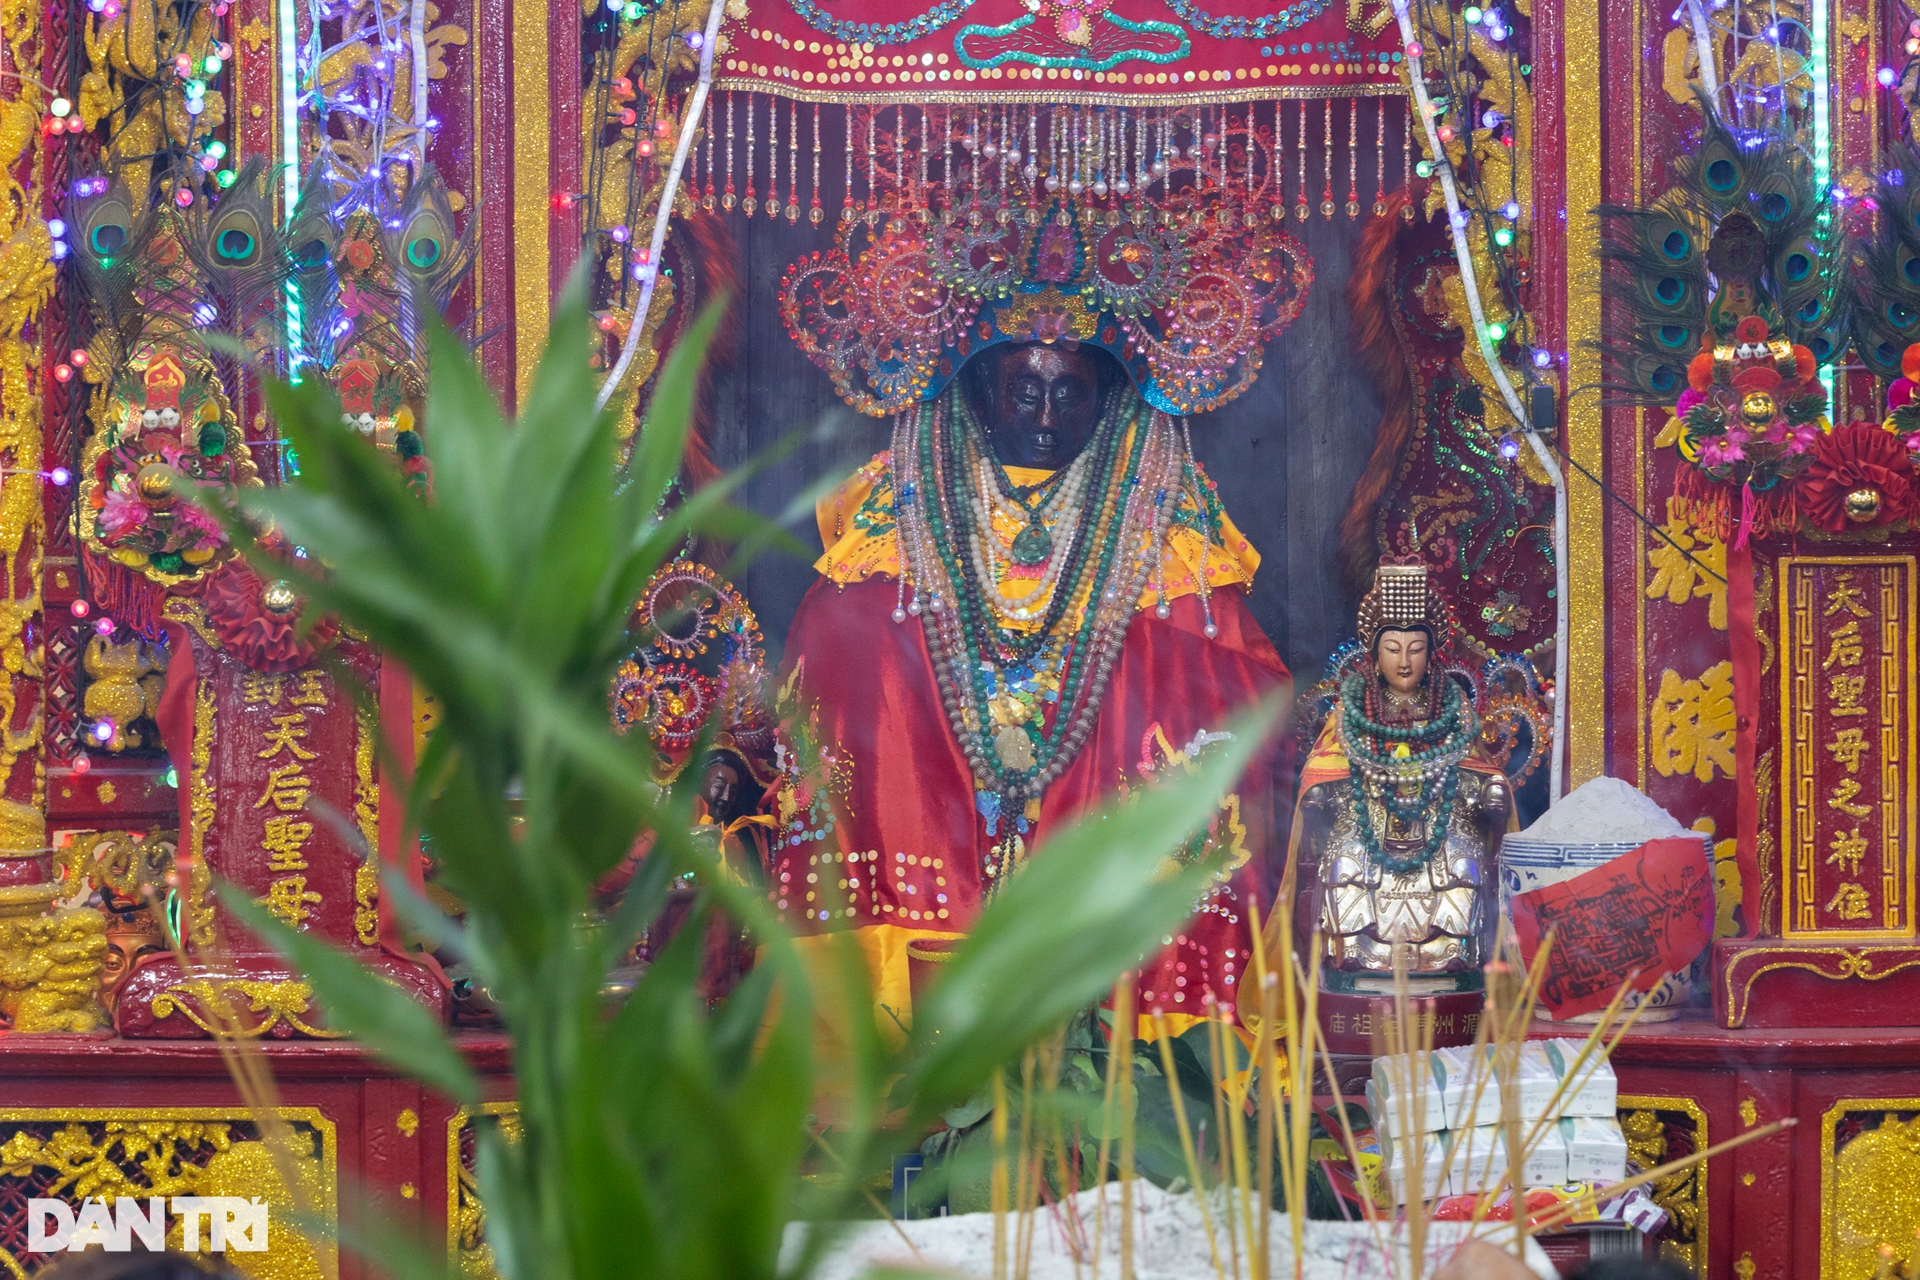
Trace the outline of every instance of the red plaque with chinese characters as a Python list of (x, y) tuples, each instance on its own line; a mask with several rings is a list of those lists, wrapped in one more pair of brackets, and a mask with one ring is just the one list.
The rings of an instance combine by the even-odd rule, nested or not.
[(1879, 554), (1798, 554), (1796, 547), (1763, 548), (1754, 557), (1762, 586), (1758, 624), (1763, 653), (1758, 687), (1757, 860), (1759, 879), (1757, 936), (1716, 942), (1714, 996), (1717, 1018), (1727, 1027), (1885, 1026), (1905, 1024), (1920, 993), (1920, 920), (1916, 916), (1915, 853), (1916, 787), (1916, 559), (1904, 537)]
[[(206, 1034), (216, 1000), (265, 1035), (326, 1036), (325, 1021), (301, 975), (225, 915), (208, 892), (211, 876), (229, 881), (290, 927), (326, 937), (434, 1007), (445, 1008), (445, 989), (439, 978), (387, 944), (379, 904), (380, 862), (405, 864), (391, 822), (383, 840), (382, 793), (374, 719), (367, 711), (381, 695), (385, 672), (380, 656), (361, 642), (341, 637), (320, 654), (295, 644), (264, 646), (259, 639), (291, 621), (177, 598), (167, 604), (173, 656), (159, 717), (181, 778), (182, 856), (202, 873), (181, 897), (181, 926), (188, 948), (206, 971), (184, 976), (171, 954), (152, 957), (129, 975), (116, 1007), (116, 1029), (129, 1037), (191, 1037)], [(267, 591), (249, 574), (240, 585), (259, 595)]]
[(1910, 556), (1786, 556), (1777, 561), (1781, 740), (1780, 935), (1792, 939), (1863, 941), (1914, 938), (1914, 659), (1915, 559)]

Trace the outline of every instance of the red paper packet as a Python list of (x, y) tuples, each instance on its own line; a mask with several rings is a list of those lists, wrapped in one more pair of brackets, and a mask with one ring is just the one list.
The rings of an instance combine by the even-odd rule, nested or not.
[(1668, 973), (1688, 967), (1712, 938), (1716, 910), (1712, 872), (1703, 841), (1696, 836), (1653, 839), (1629, 853), (1564, 882), (1513, 896), (1510, 911), (1522, 954), (1530, 969), (1547, 933), (1555, 937), (1540, 990), (1540, 1002), (1559, 1019), (1603, 1009), (1631, 973), (1633, 990), (1647, 992)]

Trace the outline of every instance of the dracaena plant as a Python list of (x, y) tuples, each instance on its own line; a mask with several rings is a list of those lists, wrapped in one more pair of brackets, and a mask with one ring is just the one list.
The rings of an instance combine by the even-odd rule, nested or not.
[[(691, 326), (660, 373), (640, 435), (623, 470), (614, 416), (595, 412), (583, 276), (566, 292), (518, 420), (510, 423), (456, 338), (432, 326), (425, 431), (435, 498), (421, 502), (375, 449), (347, 430), (324, 382), (270, 386), (268, 402), (302, 463), (292, 484), (243, 494), (235, 538), (261, 557), (246, 529), (270, 523), (308, 555), (290, 568), (313, 612), (334, 612), (404, 664), (445, 710), (406, 793), (410, 819), (432, 840), (441, 874), (466, 911), (450, 920), (392, 877), (386, 891), (413, 934), (468, 964), (493, 997), (511, 1042), (520, 1139), (479, 1127), (476, 1173), (495, 1265), (507, 1280), (804, 1277), (830, 1232), (782, 1260), (784, 1225), (848, 1216), (862, 1205), (868, 1178), (1028, 1046), (1098, 999), (1193, 908), (1211, 869), (1171, 866), (1165, 856), (1202, 825), (1263, 734), (1251, 718), (1231, 749), (1190, 781), (1135, 797), (1122, 820), (1102, 810), (1059, 832), (986, 909), (904, 1039), (874, 1025), (864, 971), (851, 944), (828, 965), (807, 967), (755, 892), (716, 874), (710, 850), (690, 839), (688, 799), (653, 786), (647, 738), (610, 731), (605, 700), (637, 593), (690, 537), (771, 545), (785, 536), (730, 501), (737, 475), (662, 506), (679, 466), (715, 310)], [(285, 926), (230, 890), (223, 899), (236, 918), (304, 970), (334, 1026), (458, 1104), (482, 1102), (481, 1084), (440, 1022), (341, 951)], [(608, 975), (685, 874), (701, 885), (697, 914), (615, 1008), (604, 993)], [(701, 910), (720, 910), (753, 932), (760, 960), (726, 1001), (710, 1009), (699, 985)], [(836, 1095), (836, 1185), (801, 1178), (816, 1092), (829, 1074)], [(361, 1222), (360, 1244), (377, 1239), (380, 1268), (409, 1279), (445, 1270), (444, 1252)], [(619, 905), (597, 916), (591, 890), (647, 832), (652, 849)], [(831, 1064), (815, 1060), (814, 1021), (826, 1008), (841, 1010), (842, 1046)]]

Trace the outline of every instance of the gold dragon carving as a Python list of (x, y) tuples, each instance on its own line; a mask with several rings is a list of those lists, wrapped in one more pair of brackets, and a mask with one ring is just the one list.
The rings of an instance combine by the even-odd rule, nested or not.
[[(33, 82), (15, 77), (16, 95), (0, 104), (0, 262), (0, 455), (15, 459), (0, 480), (0, 553), (6, 563), (6, 585), (0, 596), (0, 662), (9, 677), (0, 681), (0, 788), (6, 785), (21, 757), (34, 754), (34, 803), (40, 805), (44, 781), (36, 752), (42, 740), (40, 654), (24, 643), (26, 623), (40, 611), (42, 517), (37, 470), (43, 447), (40, 402), (35, 371), (39, 364), (39, 342), (24, 335), (51, 292), (55, 277), (51, 237), (31, 195), (14, 175), (24, 167), (37, 175), (41, 171), (45, 136), (38, 127), (45, 107), (44, 90)], [(14, 67), (36, 66), (40, 8), (30, 0), (0, 0), (0, 31)]]

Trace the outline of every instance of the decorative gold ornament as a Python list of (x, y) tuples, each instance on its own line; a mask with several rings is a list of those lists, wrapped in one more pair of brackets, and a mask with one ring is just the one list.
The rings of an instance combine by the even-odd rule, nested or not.
[[(301, 981), (279, 981), (229, 978), (215, 980), (200, 978), (178, 983), (153, 998), (151, 1008), (155, 1019), (163, 1019), (177, 1012), (202, 1029), (217, 1037), (225, 1034), (224, 1027), (216, 1029), (216, 1021), (227, 1021), (239, 1025), (239, 1037), (250, 1039), (261, 1037), (282, 1022), (299, 1033), (316, 1038), (337, 1038), (345, 1033), (316, 1027), (302, 1019), (312, 1008), (311, 984)], [(225, 1020), (214, 1018), (214, 1000), (222, 1001), (227, 1015)], [(236, 997), (244, 997), (247, 1002), (243, 1009)], [(253, 1021), (248, 1015), (264, 1015)]]
[(170, 830), (139, 836), (123, 830), (84, 834), (56, 854), (56, 878), (64, 896), (71, 898), (84, 887), (107, 890), (120, 899), (142, 902), (149, 887), (164, 896), (174, 864), (177, 834)]
[(1775, 399), (1770, 392), (1756, 390), (1745, 394), (1740, 403), (1740, 412), (1743, 419), (1757, 427), (1763, 427), (1772, 423), (1777, 415), (1777, 407)]
[[(1820, 1143), (1821, 1201), (1818, 1219), (1821, 1225), (1820, 1276), (1875, 1276), (1881, 1244), (1892, 1243), (1902, 1250), (1910, 1248), (1920, 1216), (1920, 1119), (1905, 1119), (1920, 1103), (1912, 1097), (1841, 1098), (1823, 1115)], [(1844, 1139), (1838, 1131), (1843, 1121), (1854, 1134)]]
[[(460, 1275), (480, 1280), (497, 1280), (491, 1247), (484, 1242), (485, 1211), (479, 1197), (471, 1147), (462, 1139), (476, 1112), (462, 1106), (447, 1122), (447, 1243), (449, 1263), (456, 1265)], [(502, 1137), (509, 1144), (518, 1144), (523, 1134), (517, 1101), (481, 1103), (476, 1114), (494, 1119)]]
[(138, 640), (116, 645), (101, 636), (94, 636), (83, 653), (83, 667), (92, 680), (85, 692), (82, 709), (90, 720), (111, 724), (113, 732), (104, 744), (107, 751), (117, 754), (129, 747), (147, 745), (146, 735), (129, 731), (136, 718), (156, 716), (159, 699), (164, 687), (164, 660), (156, 652)]
[[(1691, 1150), (1698, 1151), (1710, 1144), (1706, 1112), (1690, 1097), (1633, 1096), (1622, 1094), (1618, 1100), (1620, 1126), (1628, 1143), (1628, 1158), (1651, 1169), (1685, 1153), (1671, 1146), (1669, 1136), (1673, 1130), (1689, 1131)], [(1705, 1274), (1709, 1225), (1707, 1184), (1703, 1166), (1694, 1165), (1654, 1180), (1647, 1189), (1655, 1203), (1668, 1214), (1670, 1224), (1659, 1240), (1660, 1257), (1696, 1274)]]
[(135, 477), (136, 488), (142, 498), (155, 507), (163, 508), (171, 506), (175, 500), (178, 474), (164, 463), (154, 462), (141, 466)]
[(1878, 517), (1882, 503), (1882, 496), (1877, 488), (1870, 486), (1862, 486), (1848, 492), (1844, 499), (1844, 508), (1847, 519), (1854, 523), (1869, 523)]
[[(207, 1262), (222, 1258), (258, 1280), (317, 1280), (338, 1274), (337, 1250), (327, 1243), (315, 1244), (299, 1220), (304, 1213), (320, 1224), (312, 1239), (331, 1240), (337, 1215), (337, 1143), (335, 1125), (314, 1107), (275, 1107), (272, 1111), (285, 1125), (286, 1143), (277, 1153), (255, 1136), (254, 1120), (244, 1107), (86, 1108), (19, 1108), (0, 1111), (0, 1186), (19, 1186), (5, 1180), (34, 1178), (41, 1187), (32, 1194), (62, 1199), (76, 1209), (84, 1196), (103, 1199), (185, 1196), (255, 1196), (269, 1204), (266, 1251), (211, 1256), (211, 1237), (202, 1231), (199, 1244)], [(0, 1275), (24, 1275), (8, 1254), (0, 1250)], [(179, 1222), (169, 1229), (169, 1248), (182, 1248)], [(283, 1182), (282, 1170), (290, 1172), (294, 1185)]]
[(210, 682), (203, 682), (197, 691), (189, 773), (190, 830), (189, 885), (173, 887), (182, 891), (185, 926), (180, 940), (184, 946), (207, 945), (215, 942), (215, 910), (211, 900), (211, 874), (205, 856), (205, 835), (212, 827), (217, 812), (210, 770), (216, 725), (217, 699)]
[(0, 853), (36, 853), (44, 851), (47, 844), (45, 818), (41, 810), (33, 806), (10, 800), (0, 799)]
[(261, 594), (261, 603), (266, 610), (277, 615), (285, 615), (294, 611), (299, 606), (299, 596), (287, 580), (276, 580), (263, 586)]
[(1000, 729), (993, 739), (995, 751), (1005, 769), (1020, 770), (1031, 768), (1035, 759), (1032, 739), (1023, 729), (1013, 726), (1007, 726)]
[(362, 945), (372, 947), (378, 942), (378, 902), (379, 882), (377, 866), (369, 861), (355, 868), (355, 900), (354, 925), (356, 936)]
[(107, 950), (104, 915), (88, 907), (71, 908), (49, 915), (43, 914), (62, 892), (56, 885), (32, 885), (0, 889), (0, 1013), (9, 1017), (14, 1033), (91, 1032), (107, 1024), (107, 1015), (98, 1000)]

